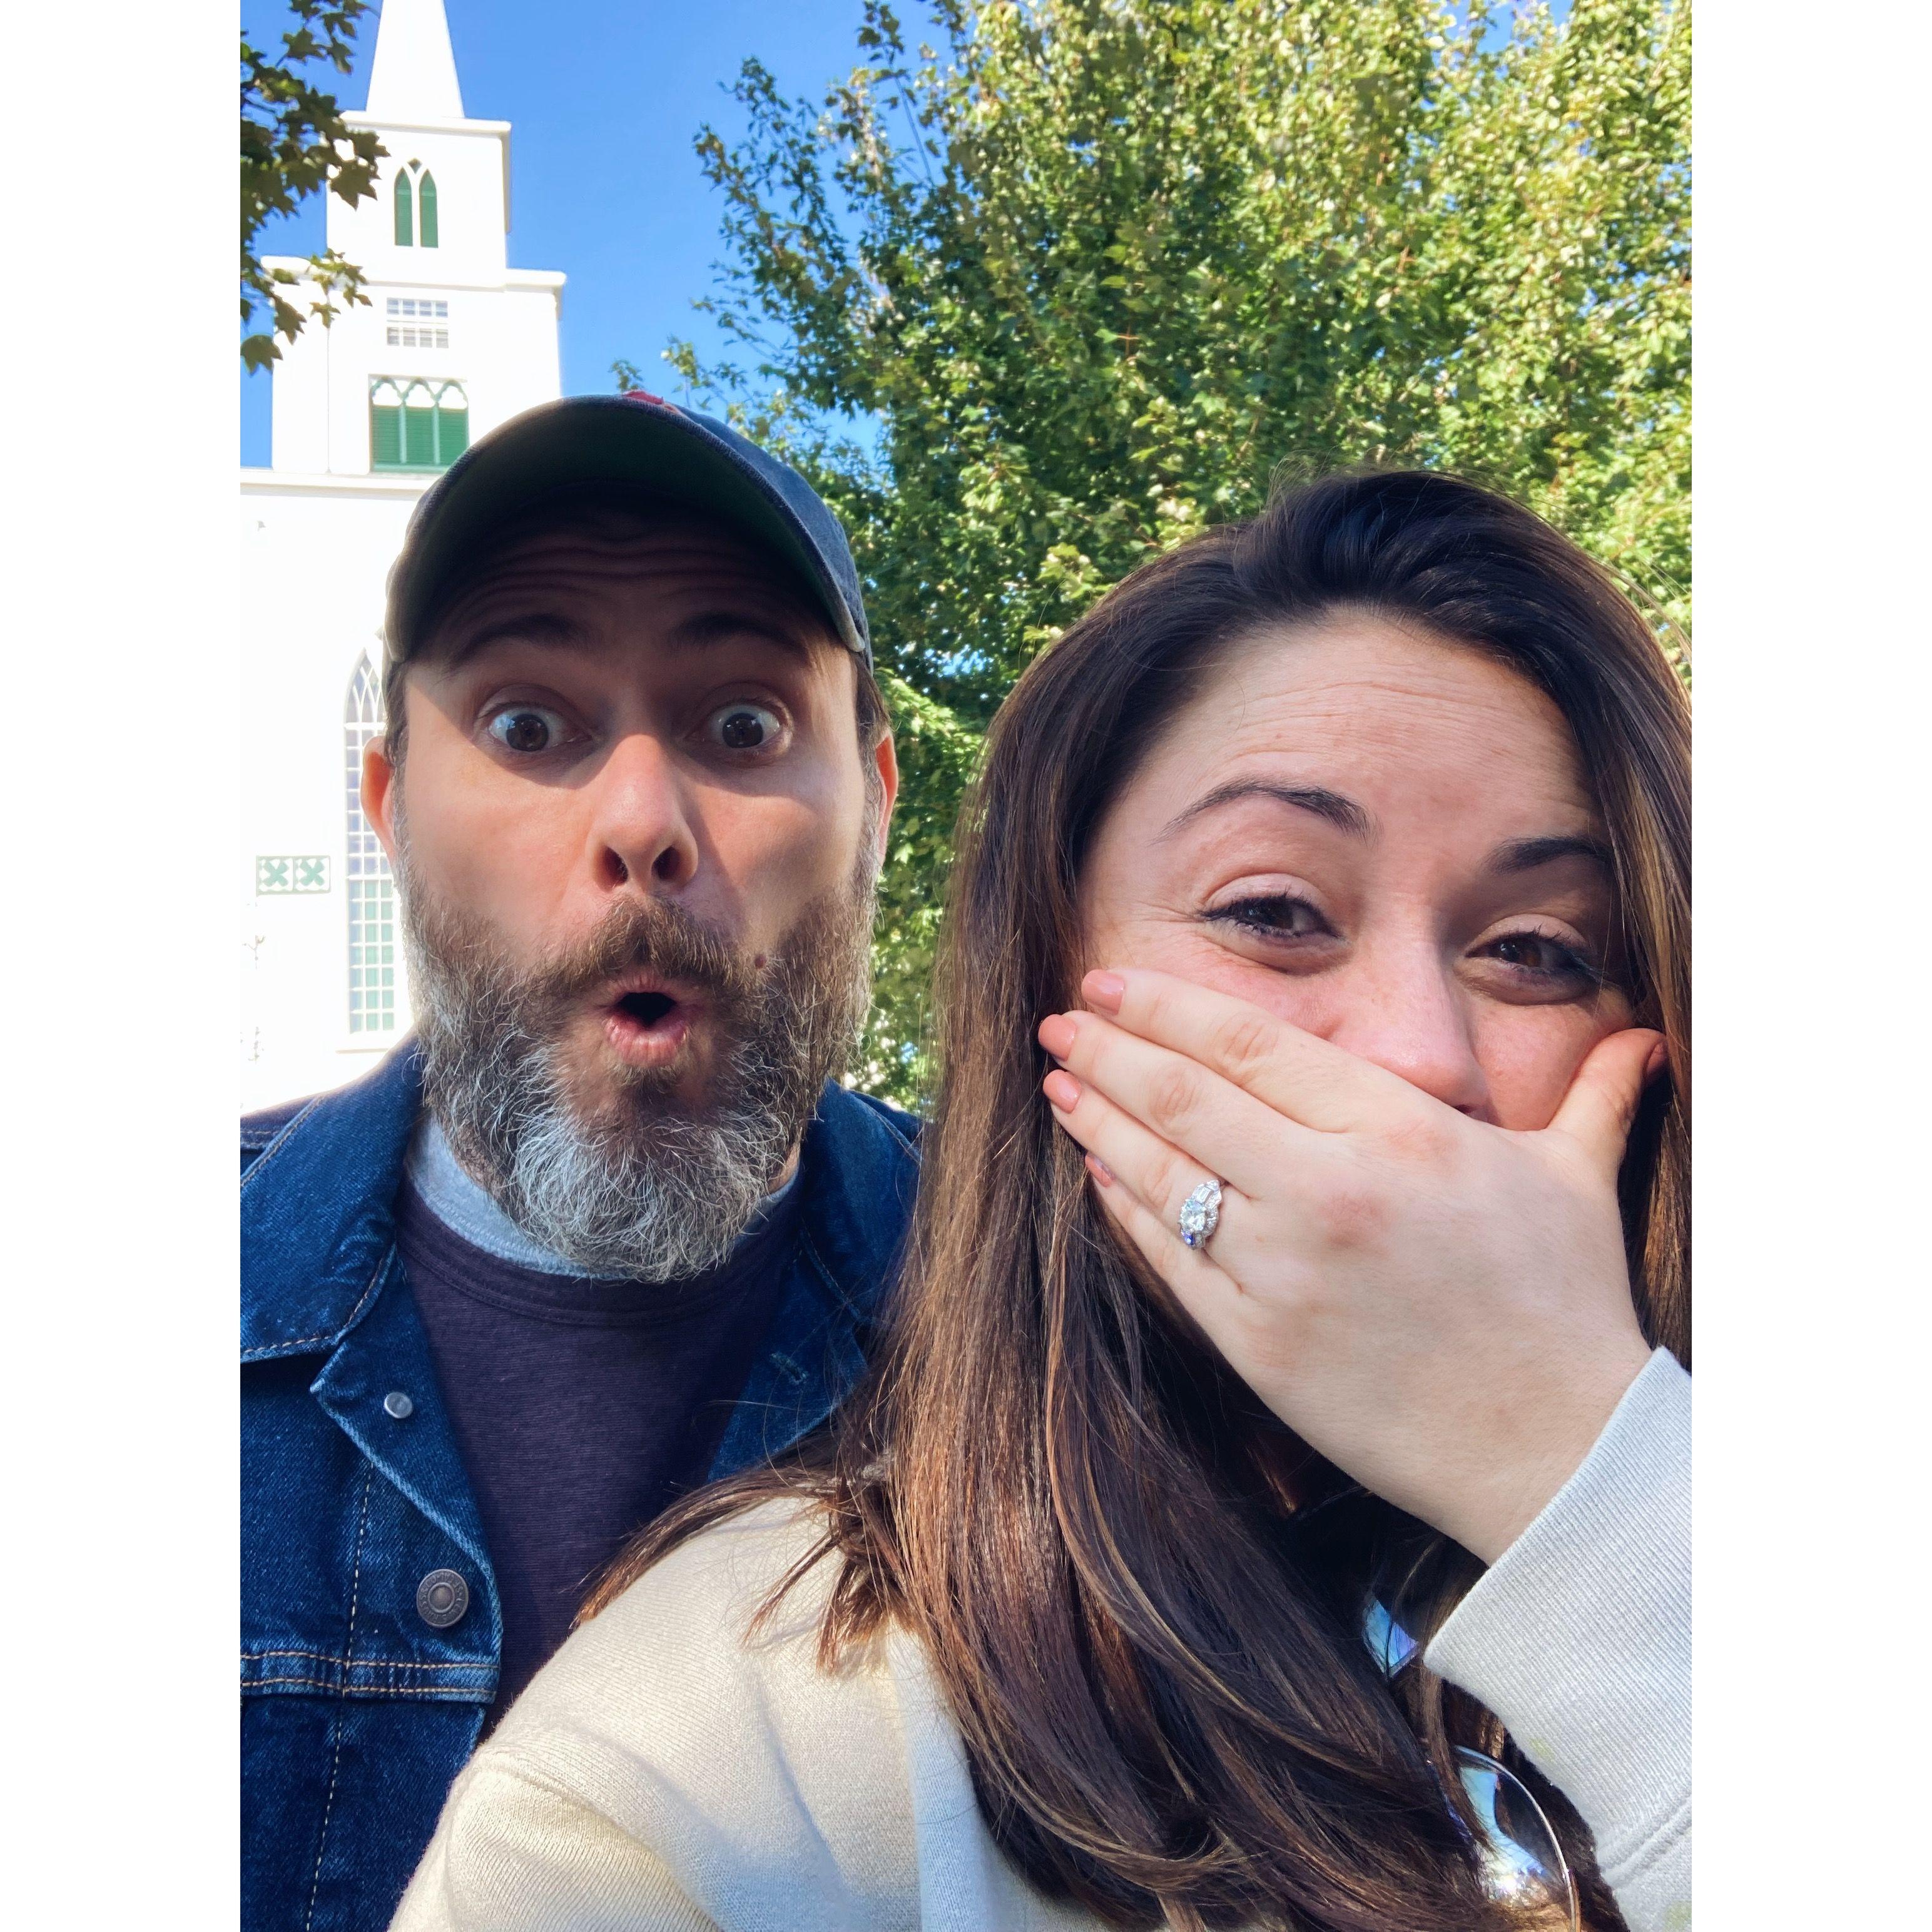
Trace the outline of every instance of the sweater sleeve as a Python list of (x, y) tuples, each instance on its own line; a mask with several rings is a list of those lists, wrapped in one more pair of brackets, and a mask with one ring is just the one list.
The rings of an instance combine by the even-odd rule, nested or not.
[(662, 1857), (566, 1786), (508, 1756), (476, 1762), (453, 1791), (446, 1819), (402, 1901), (391, 1932), (718, 1932), (714, 1921), (697, 1907)]
[(1531, 1760), (1571, 1800), (1594, 1835), (1600, 1868), (1633, 1932), (1686, 1932), (1690, 1924), (1690, 1378), (1670, 1354), (1660, 1348), (1631, 1384), (1589, 1454), (1564, 1487), (1468, 1593), (1427, 1648), (1426, 1664), (1492, 1710)]

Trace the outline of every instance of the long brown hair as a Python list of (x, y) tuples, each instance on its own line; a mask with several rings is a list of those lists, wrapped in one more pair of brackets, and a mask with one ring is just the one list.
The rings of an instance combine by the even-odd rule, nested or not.
[(1500, 658), (1552, 697), (1574, 731), (1613, 848), (1626, 976), (1639, 1020), (1668, 1036), (1672, 1080), (1647, 1100), (1626, 1164), (1623, 1192), (1634, 1300), (1644, 1333), (1688, 1362), (1688, 703), (1653, 634), (1606, 572), (1524, 509), (1462, 481), (1400, 472), (1332, 477), (1276, 496), (1256, 520), (1215, 529), (1140, 568), (1029, 668), (993, 723), (982, 776), (962, 817), (937, 1000), (939, 1084), (908, 1254), (887, 1330), (868, 1378), (826, 1431), (784, 1463), (700, 1492), (647, 1532), (592, 1599), (591, 1615), (668, 1549), (718, 1519), (779, 1493), (817, 1498), (826, 1527), (814, 1554), (841, 1565), (820, 1642), (824, 1659), (894, 1622), (922, 1640), (963, 1736), (983, 1815), (996, 1840), (1036, 1885), (1122, 1927), (1283, 1927), (1341, 1932), (1468, 1932), (1496, 1917), (1478, 1894), (1453, 1756), (1460, 1742), (1500, 1754), (1546, 1802), (1580, 1873), (1592, 1924), (1620, 1924), (1574, 1811), (1525, 1762), (1492, 1717), (1415, 1662), (1386, 1678), (1362, 1636), (1372, 1596), (1424, 1643), (1479, 1572), (1474, 1558), (1317, 1462), (1154, 1294), (1089, 1192), (1078, 1150), (1041, 1101), (1037, 1018), (1073, 1003), (1083, 965), (1077, 888), (1094, 827), (1155, 739), (1232, 640), (1342, 608), (1376, 610)]

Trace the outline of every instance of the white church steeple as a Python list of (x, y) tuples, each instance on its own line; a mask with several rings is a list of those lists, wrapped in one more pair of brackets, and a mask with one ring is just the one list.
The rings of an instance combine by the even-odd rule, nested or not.
[[(358, 804), (362, 752), (380, 723), (385, 582), (416, 500), (471, 442), (510, 417), (560, 394), (559, 311), (562, 274), (510, 266), (506, 258), (510, 124), (465, 114), (442, 0), (386, 0), (377, 22), (368, 106), (344, 118), (376, 134), (384, 149), (373, 194), (352, 205), (326, 194), (328, 240), (364, 272), (363, 302), (341, 304), (332, 327), (311, 321), (274, 366), (271, 469), (243, 472), (244, 608), (250, 614), (242, 746), (248, 869), (241, 933), (251, 961), (243, 1021), (244, 1103), (253, 1106), (338, 1083), (392, 1046), (410, 1024), (397, 941), (394, 883)], [(301, 276), (305, 262), (277, 256), (268, 265)], [(530, 8), (530, 32), (542, 32), (542, 9)]]
[(311, 324), (284, 354), (273, 376), (272, 466), (275, 473), (376, 479), (371, 488), (418, 490), (476, 436), (522, 410), (560, 392), (557, 324), (562, 274), (510, 268), (507, 254), (510, 124), (465, 114), (442, 0), (383, 0), (377, 20), (368, 106), (343, 116), (350, 127), (374, 131), (383, 147), (372, 195), (353, 203), (326, 196), (328, 242), (363, 271), (365, 302), (344, 306), (331, 328)]
[(464, 112), (443, 0), (382, 0), (366, 111), (371, 119), (406, 123), (462, 119)]

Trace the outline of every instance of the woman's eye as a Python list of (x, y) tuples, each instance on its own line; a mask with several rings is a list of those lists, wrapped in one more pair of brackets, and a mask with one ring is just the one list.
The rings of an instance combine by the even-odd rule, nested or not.
[(516, 705), (502, 710), (490, 718), (487, 728), (492, 738), (506, 749), (523, 754), (538, 754), (555, 748), (568, 736), (568, 729), (560, 716), (548, 708), (532, 705)]
[(1531, 931), (1505, 934), (1490, 942), (1484, 950), (1489, 957), (1519, 972), (1547, 980), (1597, 980), (1600, 976), (1594, 965), (1577, 948), (1549, 935)]
[(1274, 938), (1298, 938), (1328, 934), (1330, 928), (1316, 909), (1306, 899), (1286, 896), (1274, 896), (1241, 900), (1215, 909), (1208, 916)]
[(754, 752), (768, 748), (778, 742), (783, 731), (782, 722), (772, 710), (763, 704), (738, 700), (712, 713), (707, 728), (714, 742), (725, 750), (735, 752)]

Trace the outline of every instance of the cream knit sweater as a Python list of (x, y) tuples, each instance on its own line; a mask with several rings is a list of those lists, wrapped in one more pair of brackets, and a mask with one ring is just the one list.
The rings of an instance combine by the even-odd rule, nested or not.
[[(746, 1621), (813, 1536), (801, 1506), (775, 1502), (694, 1538), (565, 1644), (458, 1780), (392, 1932), (1093, 1932), (1090, 1915), (1040, 1898), (1002, 1858), (979, 1816), (961, 1744), (916, 1644), (889, 1635), (833, 1676), (818, 1668), (814, 1646), (832, 1566), (818, 1564), (758, 1640), (744, 1641)], [(1465, 1600), (1428, 1649), (1429, 1664), (1486, 1703), (1591, 1825), (1602, 1868), (1634, 1932), (1683, 1932), (1689, 1920), (1689, 1377), (1661, 1350), (1634, 1384), (1582, 1468)]]

